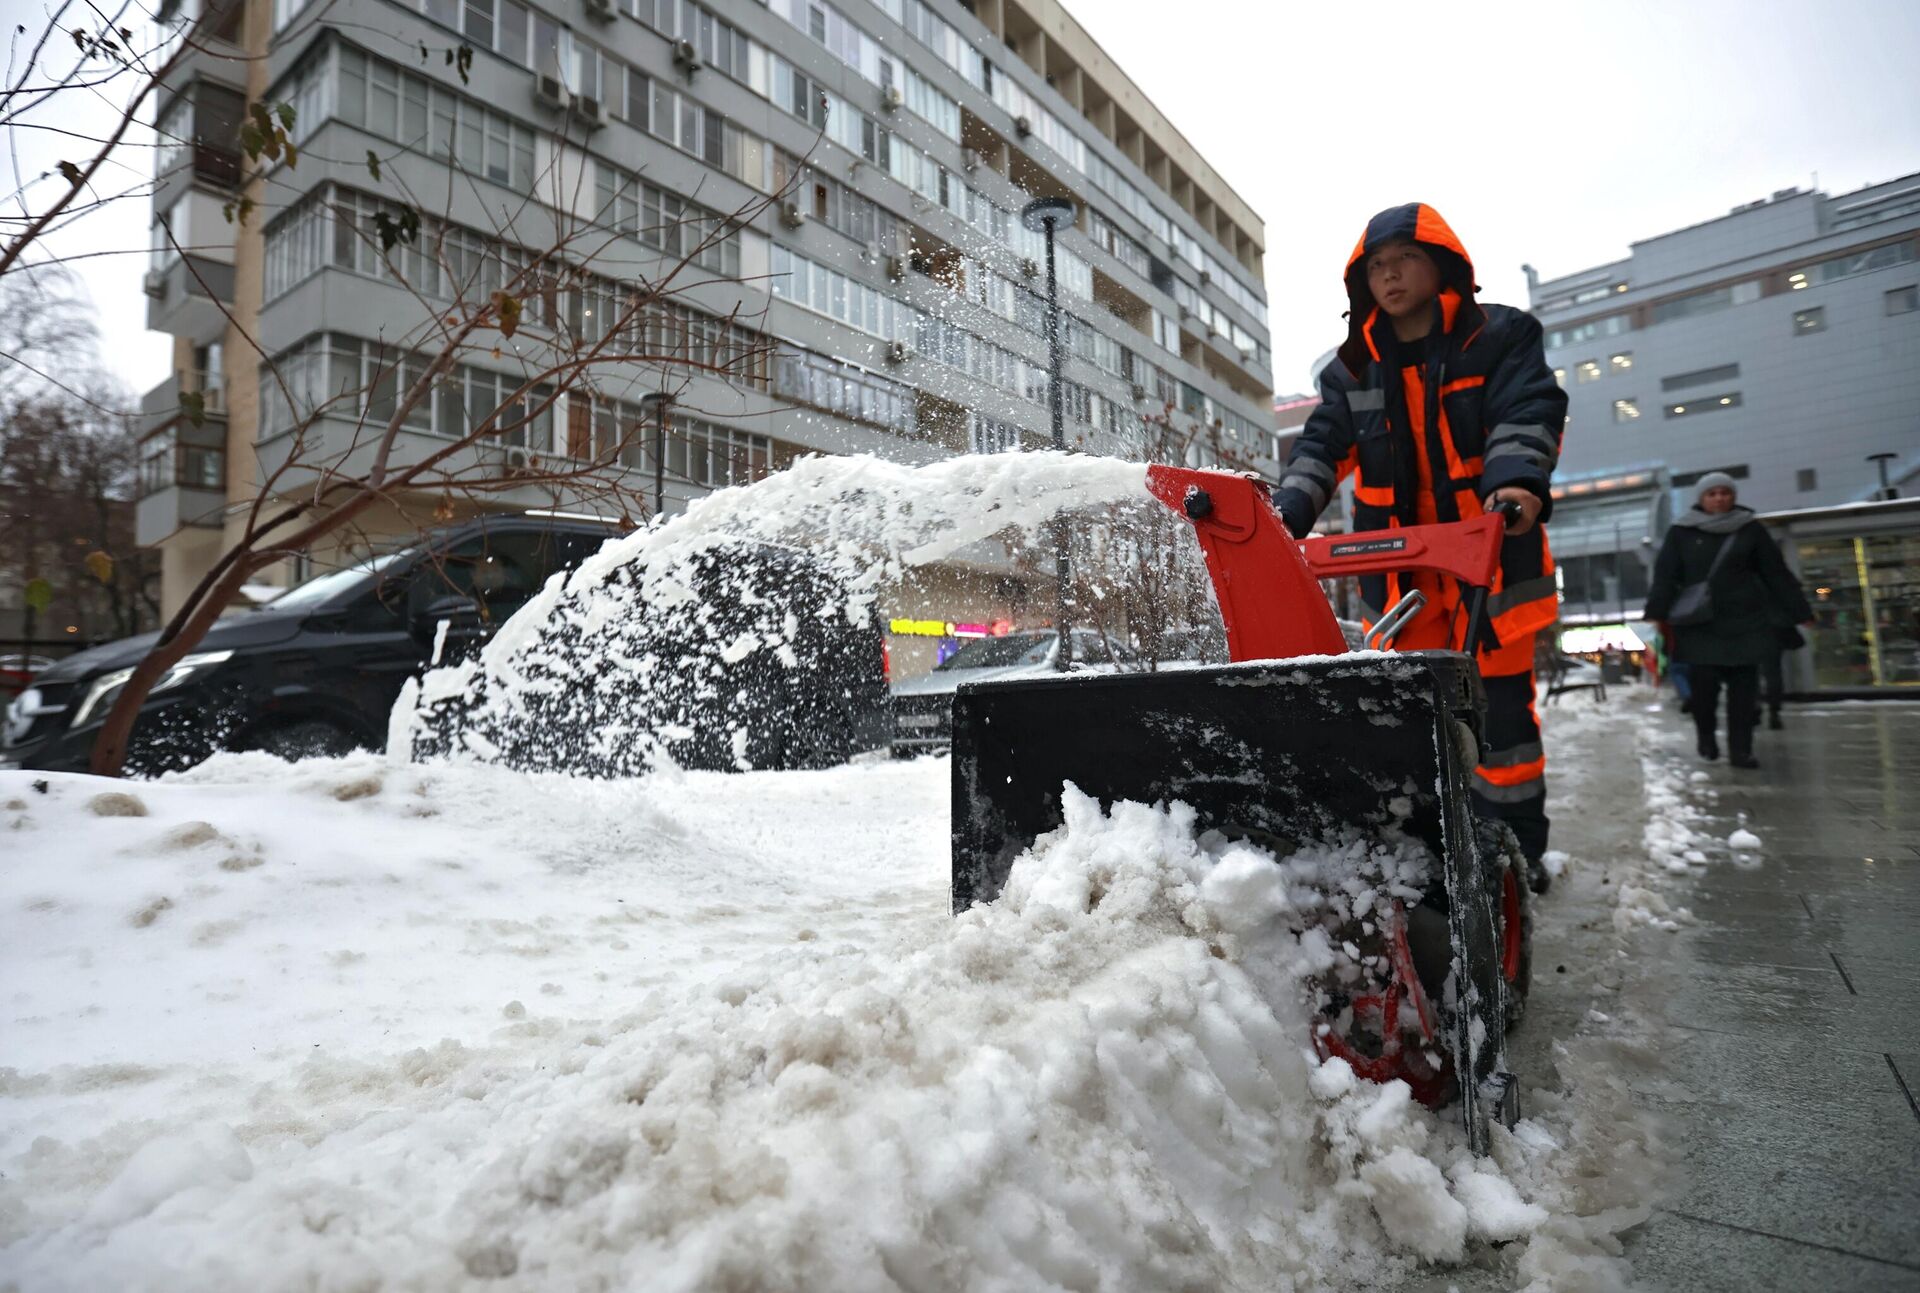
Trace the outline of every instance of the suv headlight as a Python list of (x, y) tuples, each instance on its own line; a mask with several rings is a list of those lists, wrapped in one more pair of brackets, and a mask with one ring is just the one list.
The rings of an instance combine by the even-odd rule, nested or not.
[[(104, 711), (131, 678), (134, 669), (128, 668), (103, 675), (92, 683), (74, 716), (71, 725), (75, 730), (85, 725), (97, 710)], [(229, 659), (234, 652), (225, 650), (190, 654), (175, 663), (150, 689), (150, 696), (175, 687)]]

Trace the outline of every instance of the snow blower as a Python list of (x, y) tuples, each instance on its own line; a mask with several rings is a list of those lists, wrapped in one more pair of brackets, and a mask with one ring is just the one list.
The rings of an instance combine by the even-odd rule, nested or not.
[(1295, 541), (1287, 534), (1261, 482), (1239, 474), (1153, 466), (1148, 475), (1149, 492), (1193, 522), (1224, 621), (1231, 664), (1162, 672), (1078, 674), (961, 686), (953, 707), (952, 906), (956, 913), (999, 894), (1015, 858), (1061, 822), (1064, 784), (1103, 802), (1186, 803), (1200, 826), (1283, 853), (1299, 845), (1381, 838), (1416, 843), (1433, 859), (1419, 898), (1397, 897), (1331, 933), (1351, 954), (1344, 975), (1321, 982), (1313, 1044), (1322, 1056), (1340, 1056), (1371, 1081), (1403, 1079), (1434, 1108), (1456, 1099), (1474, 1152), (1486, 1153), (1494, 1116), (1511, 1126), (1518, 1115), (1517, 1082), (1504, 1068), (1504, 1033), (1524, 998), (1529, 956), (1525, 863), (1508, 829), (1473, 814), (1468, 784), (1480, 750), (1484, 702), (1474, 657), (1453, 650), (1380, 653), (1424, 599), (1412, 591), (1370, 627), (1367, 652), (1350, 653), (1318, 579), (1391, 571), (1434, 571), (1460, 580), (1467, 589), (1468, 643), (1485, 640), (1487, 593), (1498, 565), (1505, 515), (1495, 512), (1461, 522)]

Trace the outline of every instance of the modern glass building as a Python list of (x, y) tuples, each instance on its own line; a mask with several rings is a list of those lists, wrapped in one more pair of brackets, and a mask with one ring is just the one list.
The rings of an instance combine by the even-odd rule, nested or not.
[[(623, 460), (647, 496), (661, 467), (665, 510), (814, 453), (864, 452), (910, 463), (1048, 442), (1043, 247), (1017, 214), (1031, 195), (1070, 195), (1079, 213), (1057, 248), (1066, 345), (1062, 390), (1069, 442), (1095, 453), (1143, 454), (1170, 431), (1190, 455), (1271, 468), (1274, 449), (1261, 220), (1054, 0), (533, 0), (196, 0), (162, 15), (194, 35), (161, 100), (149, 325), (175, 337), (176, 376), (146, 396), (139, 535), (164, 553), (164, 602), (171, 611), (217, 555), (236, 514), (262, 491), (311, 482), (278, 470), (292, 458), (354, 460), (357, 438), (421, 369), (403, 344), (455, 293), (481, 291), (565, 238), (526, 324), (591, 336), (627, 288), (700, 246), (696, 269), (645, 322), (650, 347), (696, 360), (664, 412), (639, 373), (621, 391), (563, 395), (500, 448), (566, 459), (632, 438)], [(406, 423), (401, 452), (428, 453), (514, 387), (513, 357), (479, 353), (442, 378)], [(272, 166), (245, 190), (254, 205), (243, 222), (230, 218), (249, 104), (291, 104), (297, 164)], [(994, 623), (1009, 609), (990, 579), (952, 604), (905, 607), (911, 618)], [(468, 504), (401, 499), (368, 527), (405, 531), (420, 511)], [(488, 505), (565, 509), (578, 500), (532, 486)], [(381, 246), (409, 203), (422, 219), (417, 237)]]

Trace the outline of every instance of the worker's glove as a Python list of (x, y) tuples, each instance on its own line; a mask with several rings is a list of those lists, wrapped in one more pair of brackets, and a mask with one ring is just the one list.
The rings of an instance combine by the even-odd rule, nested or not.
[(1275, 499), (1276, 507), (1289, 534), (1296, 539), (1303, 539), (1309, 536), (1315, 519), (1303, 496), (1296, 490), (1288, 490)]

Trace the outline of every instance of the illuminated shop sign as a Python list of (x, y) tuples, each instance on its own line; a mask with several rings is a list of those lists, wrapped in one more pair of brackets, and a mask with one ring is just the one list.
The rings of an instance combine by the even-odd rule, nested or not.
[(962, 623), (933, 619), (917, 619), (897, 618), (890, 621), (889, 632), (894, 635), (942, 638), (946, 637), (979, 638), (1006, 636), (1012, 629), (1012, 621), (1001, 619), (988, 624), (978, 623)]

